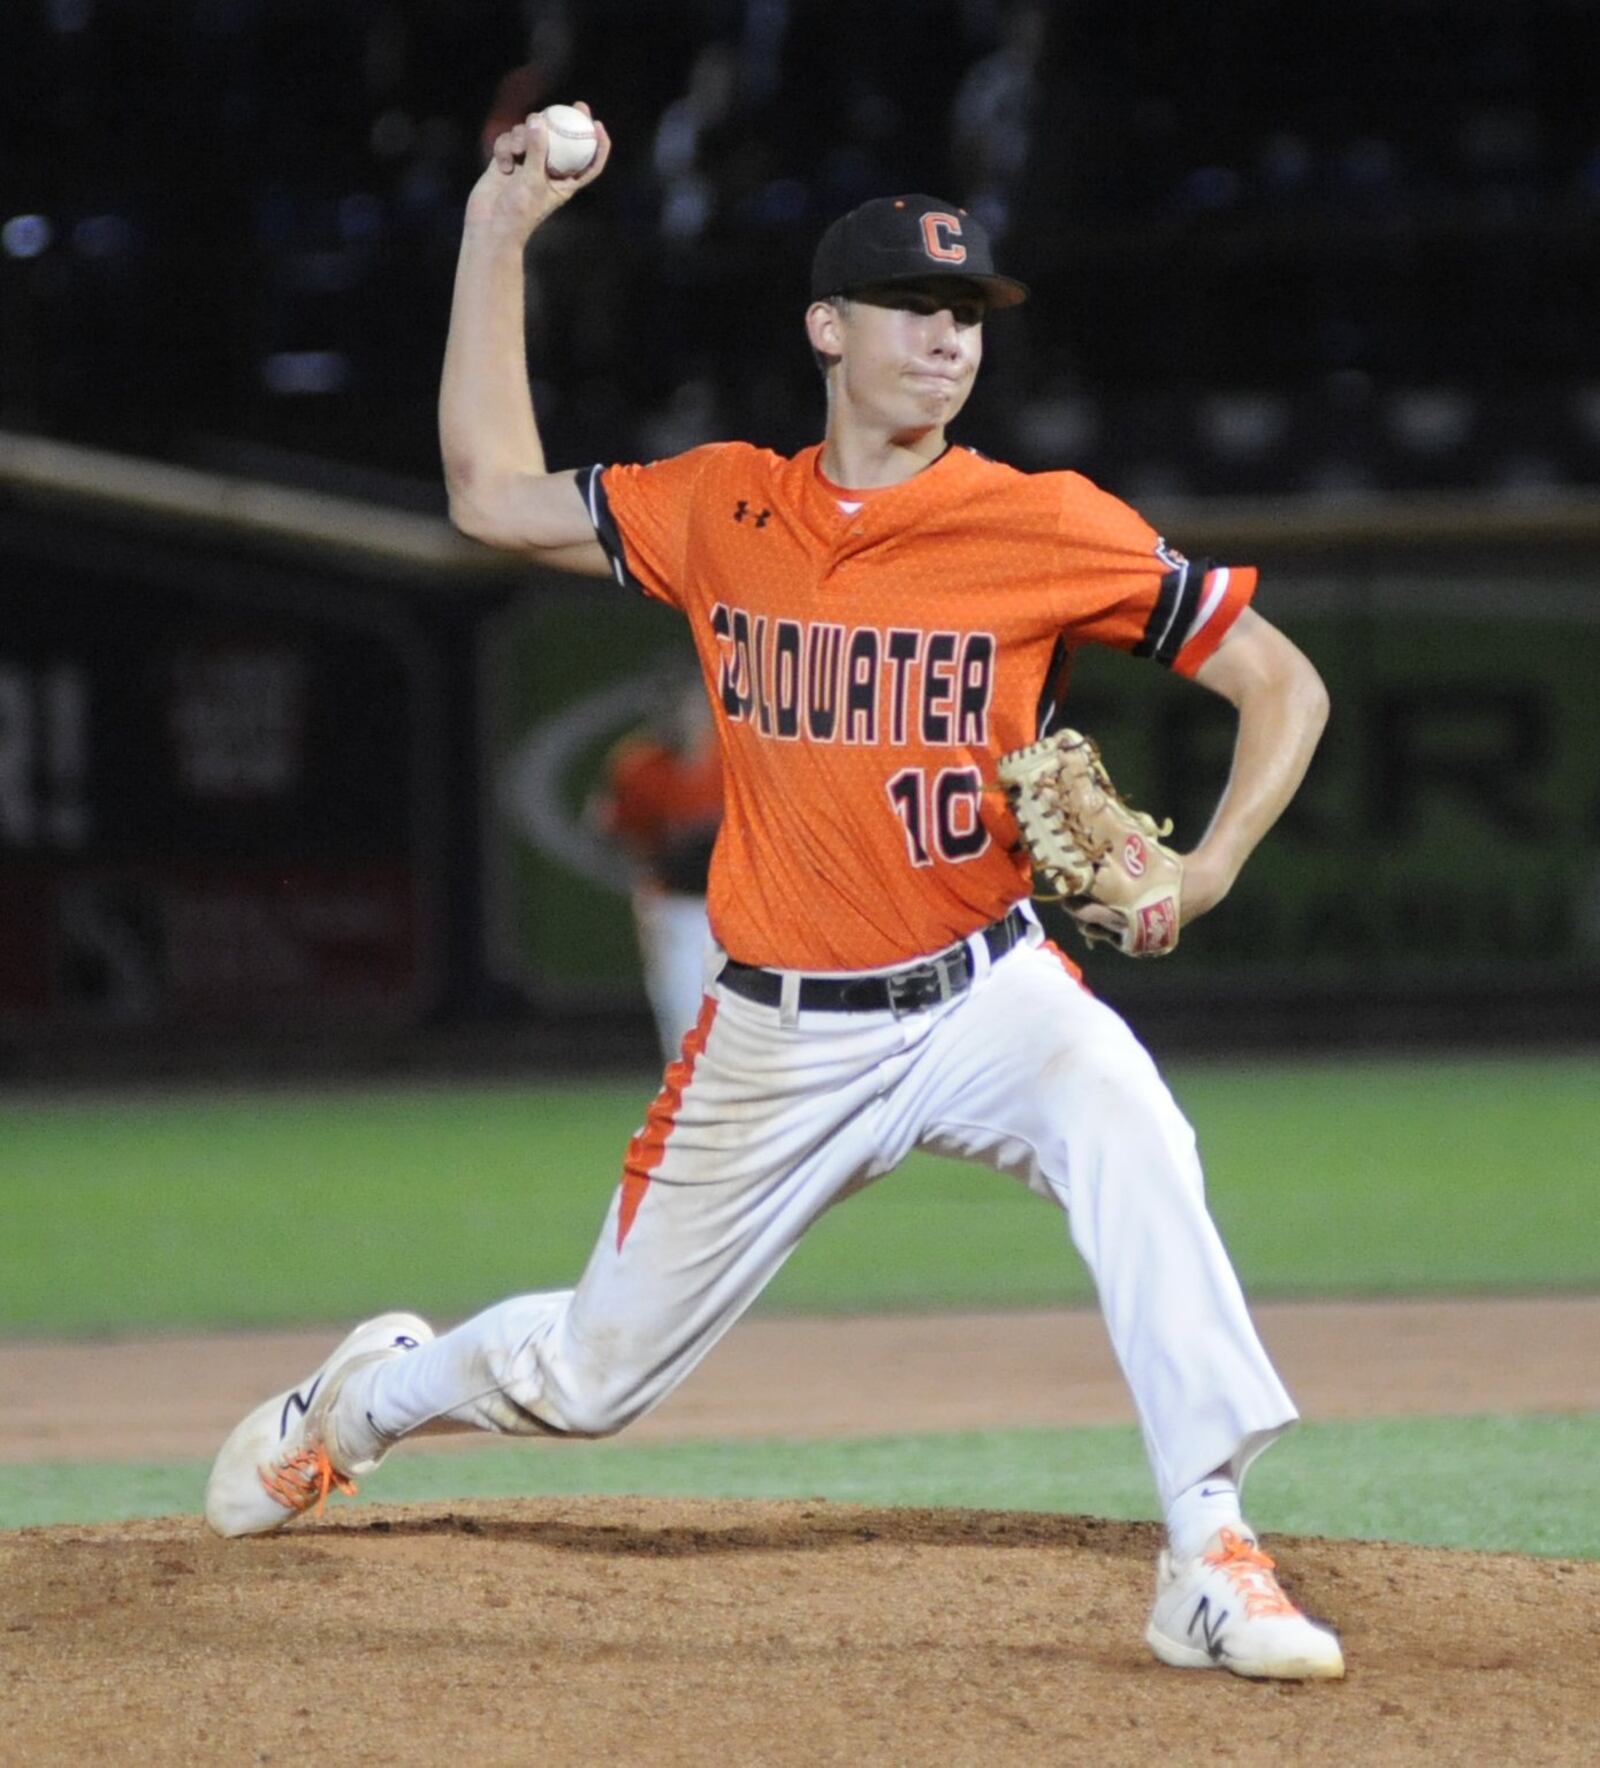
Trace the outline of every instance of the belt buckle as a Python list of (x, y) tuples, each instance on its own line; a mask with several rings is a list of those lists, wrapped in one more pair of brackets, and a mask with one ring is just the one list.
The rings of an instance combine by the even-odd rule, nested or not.
[(957, 992), (957, 981), (951, 973), (967, 953), (962, 945), (942, 954), (926, 963), (885, 978), (889, 1008), (896, 1018), (946, 1002)]

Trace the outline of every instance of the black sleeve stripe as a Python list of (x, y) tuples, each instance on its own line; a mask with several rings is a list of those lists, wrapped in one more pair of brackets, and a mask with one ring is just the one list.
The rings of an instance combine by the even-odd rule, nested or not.
[(643, 594), (647, 592), (628, 566), (621, 535), (609, 506), (602, 481), (603, 467), (597, 464), (577, 472), (576, 481), (583, 498), (598, 541), (607, 558), (617, 583)]
[(1050, 735), (1059, 726), (1074, 654), (1064, 636), (1057, 639), (1046, 674), (1036, 711), (1036, 739)]
[(1154, 650), (1155, 659), (1164, 667), (1170, 667), (1182, 647), (1199, 607), (1205, 580), (1211, 565), (1209, 560), (1187, 561), (1180, 575), (1180, 582), (1172, 614), (1165, 628), (1158, 635)]
[(1189, 568), (1187, 564), (1168, 571), (1161, 580), (1157, 598), (1146, 625), (1145, 631), (1133, 650), (1134, 656), (1147, 657), (1154, 655), (1160, 637), (1169, 626)]
[(1212, 560), (1185, 561), (1163, 576), (1159, 593), (1143, 636), (1134, 649), (1135, 655), (1152, 657), (1165, 667), (1170, 667), (1183, 647), (1200, 606), (1207, 579), (1216, 566)]

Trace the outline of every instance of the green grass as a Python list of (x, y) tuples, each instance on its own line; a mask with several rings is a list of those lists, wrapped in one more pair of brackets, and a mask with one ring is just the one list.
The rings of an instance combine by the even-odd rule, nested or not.
[[(626, 1443), (487, 1445), (453, 1454), (396, 1456), (365, 1483), (366, 1497), (389, 1504), (503, 1497), (634, 1494), (742, 1498), (817, 1498), (850, 1503), (1057, 1511), (1134, 1519), (1153, 1515), (1153, 1498), (1138, 1436), (1131, 1427), (894, 1436), (852, 1441), (689, 1443), (633, 1448)], [(1251, 1474), (1249, 1512), (1262, 1531), (1404, 1541), (1463, 1548), (1600, 1559), (1600, 1413), (1590, 1415), (1401, 1419), (1304, 1425), (1272, 1450)], [(0, 1468), (0, 1528), (197, 1512), (206, 1462), (117, 1464), (50, 1464)]]
[[(22, 1099), (0, 1106), (0, 1335), (347, 1319), (398, 1302), (448, 1319), (510, 1292), (569, 1283), (580, 1269), (654, 1081), (569, 1086)], [(1174, 1071), (1174, 1089), (1199, 1129), (1216, 1213), (1253, 1296), (1600, 1289), (1600, 1237), (1592, 1232), (1594, 1147), (1600, 1144), (1600, 1057), (1562, 1059), (1196, 1064)], [(372, 1496), (400, 1501), (542, 1492), (784, 1496), (1149, 1516), (1153, 1499), (1136, 1433), (1112, 1429), (771, 1444), (484, 1446), (457, 1455), (398, 1457), (371, 1482)], [(1251, 1512), (1264, 1529), (1600, 1557), (1600, 1416), (1389, 1420), (1306, 1426), (1268, 1456), (1251, 1482)], [(771, 1290), (771, 1307), (833, 1312), (937, 1306), (1019, 1306), (1087, 1299), (1088, 1287), (1057, 1211), (985, 1172), (921, 1158), (823, 1219)], [(0, 1526), (195, 1511), (206, 1466), (204, 1463), (0, 1468)]]
[[(570, 1284), (580, 1270), (654, 1080), (530, 1088), (346, 1091), (9, 1101), (0, 1107), (0, 1334), (66, 1334), (164, 1327), (339, 1320), (396, 1303), (455, 1317), (511, 1292)], [(1600, 1144), (1600, 1055), (1554, 1059), (1200, 1064), (1173, 1071), (1174, 1090), (1199, 1129), (1214, 1210), (1253, 1297), (1600, 1288), (1600, 1236), (1594, 1235), (1594, 1148)], [(919, 1156), (820, 1223), (774, 1285), (767, 1305), (801, 1312), (1035, 1305), (1086, 1300), (1089, 1290), (1058, 1213), (1005, 1179)]]
[(397, 1094), (345, 1092), (180, 1098), (14, 1107), (5, 1113), (0, 1192), (11, 1229), (0, 1240), (0, 1331), (58, 1332), (334, 1318), (396, 1303), (462, 1313), (508, 1292), (568, 1283), (577, 1275), (615, 1181), (620, 1152), (650, 1097), (648, 1084), (523, 1092), (468, 1088)]

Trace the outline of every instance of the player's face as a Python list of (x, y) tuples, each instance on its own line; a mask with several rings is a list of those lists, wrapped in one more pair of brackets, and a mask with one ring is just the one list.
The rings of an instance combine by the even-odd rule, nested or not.
[(934, 278), (855, 292), (841, 318), (841, 373), (844, 394), (856, 414), (897, 434), (944, 427), (957, 415), (970, 393), (982, 354), (982, 322), (986, 308), (981, 288), (959, 280)]

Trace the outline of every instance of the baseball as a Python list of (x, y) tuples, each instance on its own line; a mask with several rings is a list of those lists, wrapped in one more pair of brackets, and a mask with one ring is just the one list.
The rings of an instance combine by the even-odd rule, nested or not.
[(594, 159), (598, 145), (595, 126), (591, 118), (572, 106), (554, 103), (543, 111), (546, 136), (545, 170), (553, 177), (572, 177), (584, 171)]

